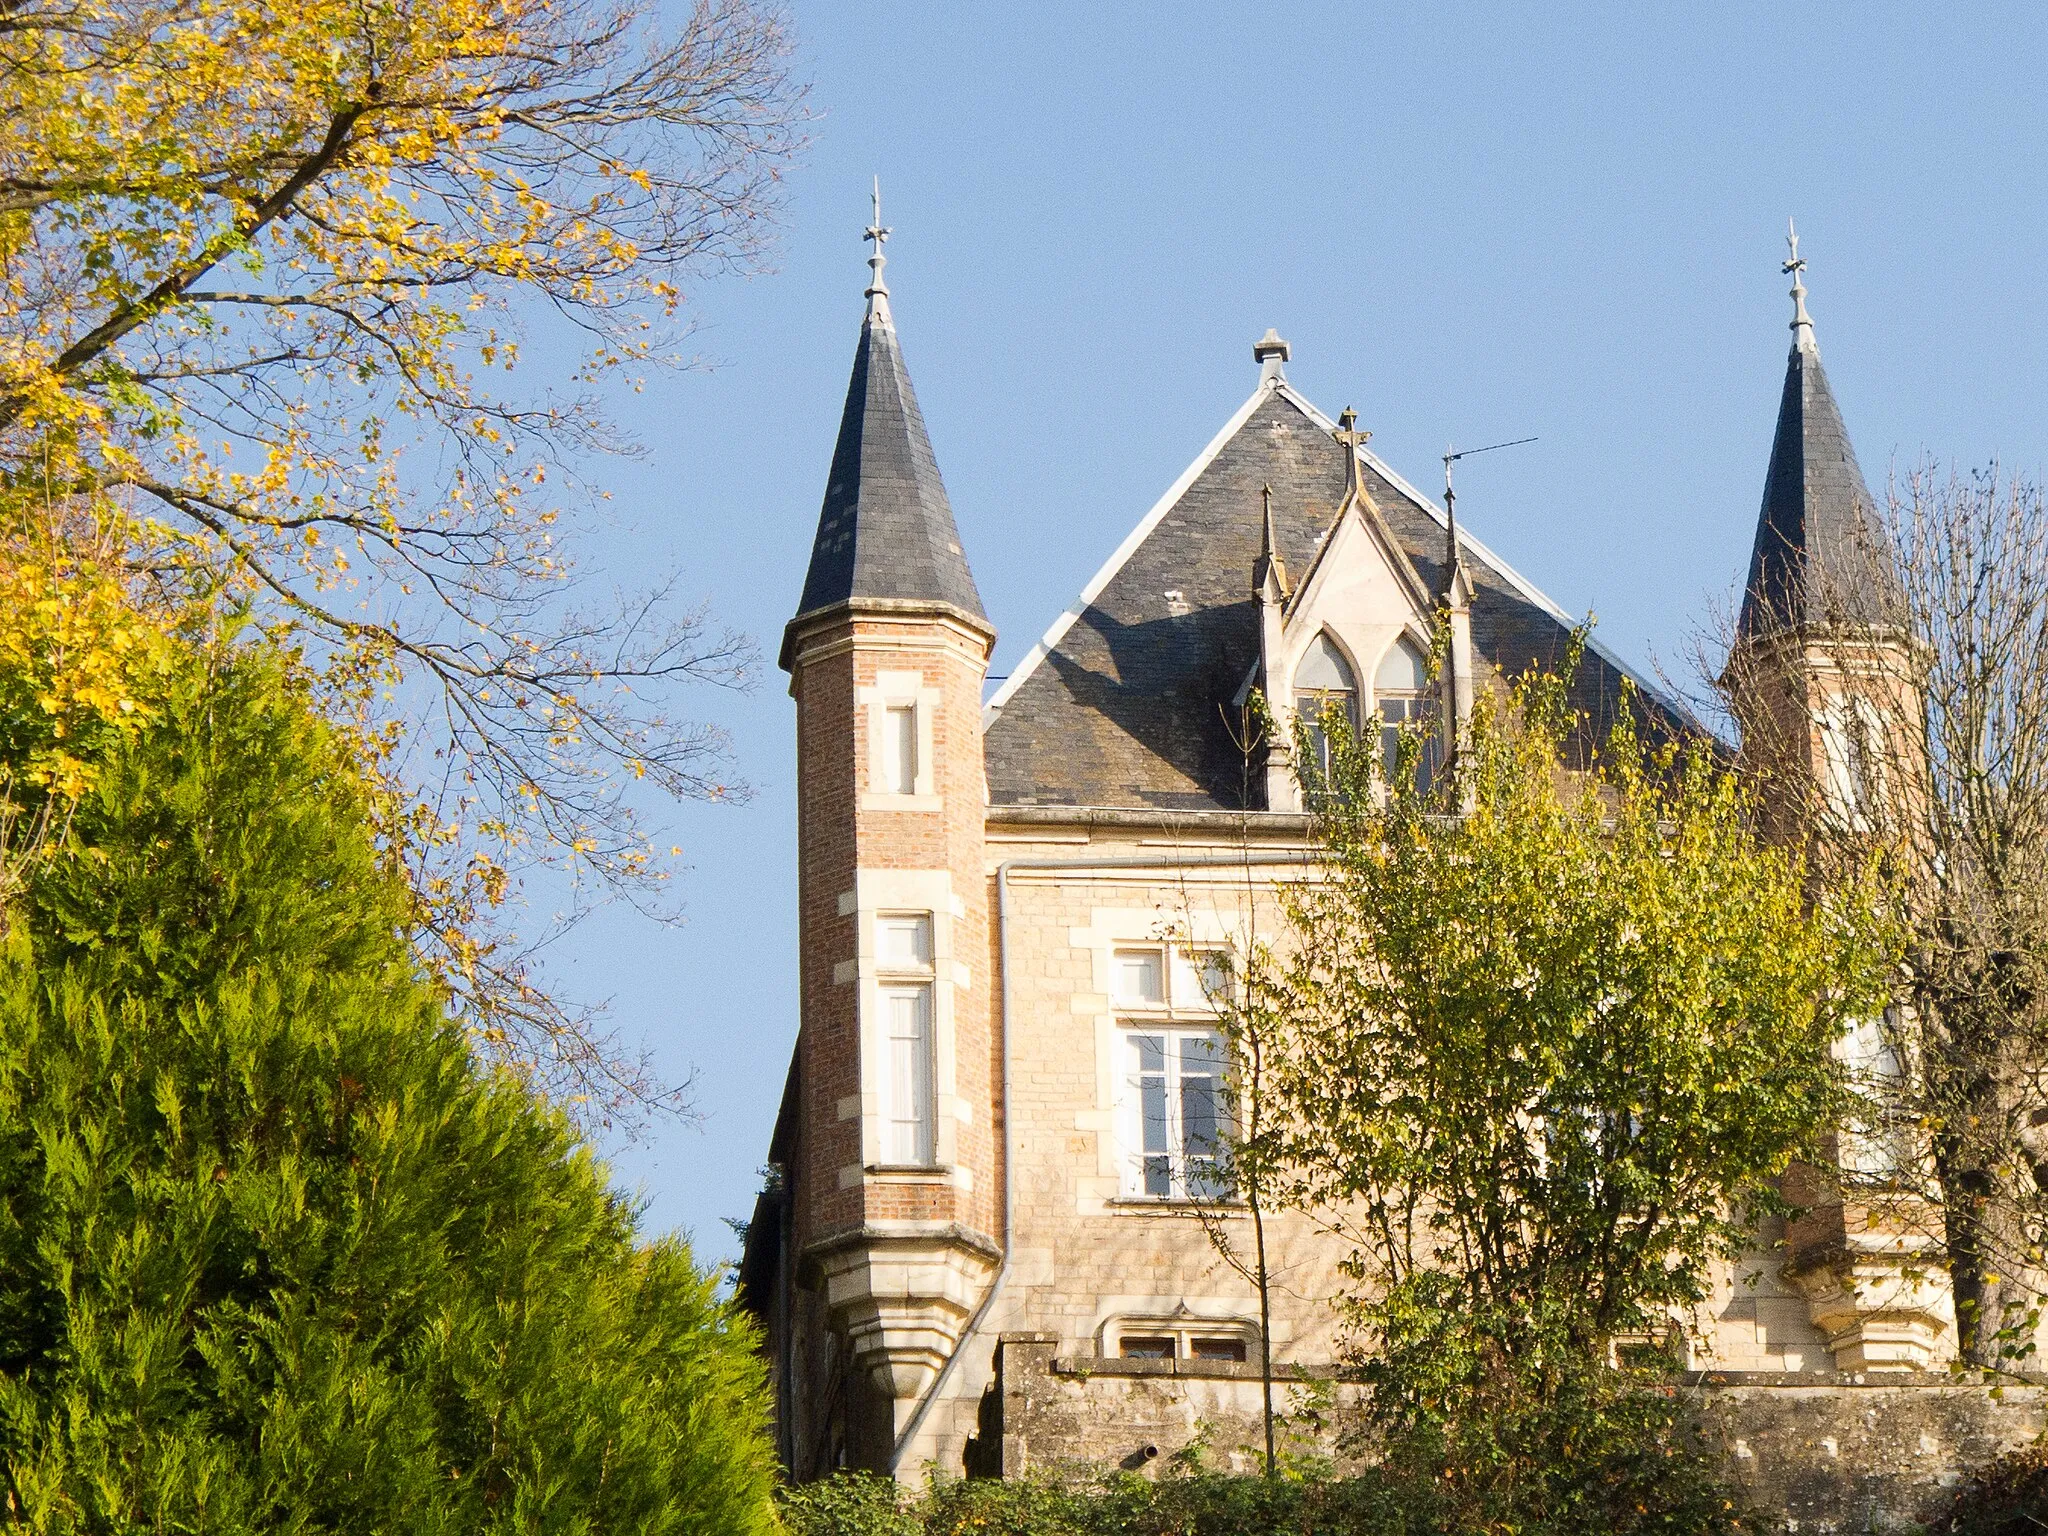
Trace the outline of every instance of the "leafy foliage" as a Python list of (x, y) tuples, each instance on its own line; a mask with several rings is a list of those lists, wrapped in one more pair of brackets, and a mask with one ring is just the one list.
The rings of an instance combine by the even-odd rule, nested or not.
[(845, 1474), (782, 1492), (782, 1515), (792, 1536), (1465, 1536), (1474, 1530), (1513, 1530), (1517, 1536), (1580, 1536), (1593, 1529), (1625, 1536), (1725, 1536), (1761, 1529), (1733, 1507), (1718, 1486), (1701, 1474), (1696, 1456), (1635, 1458), (1616, 1445), (1611, 1459), (1581, 1478), (1583, 1490), (1560, 1503), (1555, 1516), (1538, 1514), (1507, 1528), (1465, 1524), (1455, 1493), (1433, 1478), (1389, 1468), (1354, 1477), (1276, 1478), (1200, 1473), (1150, 1480), (1134, 1474), (1040, 1476), (1014, 1481), (936, 1481), (919, 1495), (904, 1494), (892, 1481), (866, 1474)]
[(482, 1068), (410, 953), (403, 882), (379, 862), (345, 743), (310, 714), (302, 681), (262, 648), (213, 652), (174, 672), (143, 729), (109, 749), (60, 846), (31, 869), (0, 964), (0, 1456), (11, 1519), (32, 1531), (371, 1529), (398, 1519), (418, 1531), (619, 1529), (717, 1533), (773, 1530), (765, 1399), (752, 1339), (678, 1241), (636, 1245), (632, 1217), (570, 1125), (508, 1076)]
[[(633, 0), (403, 0), (364, 6), (345, 0), (21, 0), (0, 10), (0, 564), (0, 588), (60, 585), (77, 568), (167, 625), (189, 602), (250, 610), (314, 659), (337, 707), (361, 717), (366, 761), (391, 776), (379, 830), (409, 863), (444, 978), (490, 1010), (509, 1050), (604, 1098), (652, 1092), (526, 980), (486, 933), (513, 868), (543, 858), (641, 890), (660, 874), (629, 787), (714, 799), (736, 793), (719, 729), (670, 714), (687, 684), (743, 681), (752, 650), (659, 593), (573, 600), (560, 513), (590, 452), (619, 448), (592, 387), (600, 375), (669, 358), (688, 280), (753, 264), (802, 115), (778, 16), (750, 0), (697, 0), (668, 25)], [(522, 330), (539, 316), (565, 327), (582, 361), (552, 388), (516, 388)], [(82, 698), (105, 681), (87, 668)]]
[(1313, 875), (1283, 892), (1283, 934), (1239, 957), (1224, 1027), (1259, 1064), (1260, 1122), (1241, 1125), (1233, 1155), (1273, 1202), (1310, 1212), (1349, 1247), (1347, 1311), (1370, 1400), (1370, 1446), (1409, 1478), (1433, 1479), (1472, 1529), (1512, 1529), (1588, 1507), (1653, 1510), (1688, 1487), (1708, 1509), (1717, 1487), (1654, 1385), (1611, 1369), (1610, 1351), (1634, 1339), (1670, 1351), (1715, 1262), (1738, 1251), (1756, 1213), (1783, 1207), (1774, 1180), (1813, 1145), (1844, 1096), (1831, 1048), (1849, 1020), (1880, 1009), (1892, 947), (1877, 889), (1854, 880), (1815, 903), (1799, 858), (1764, 843), (1749, 795), (1703, 742), (1642, 740), (1629, 699), (1604, 744), (1587, 752), (1564, 678), (1534, 673), (1504, 693), (1484, 693), (1450, 773), (1424, 774), (1433, 726), (1407, 726), (1392, 768), (1335, 713), (1318, 723), (1328, 754), (1304, 737), (1296, 761), (1330, 765), (1303, 786), (1319, 814), (1322, 857)]

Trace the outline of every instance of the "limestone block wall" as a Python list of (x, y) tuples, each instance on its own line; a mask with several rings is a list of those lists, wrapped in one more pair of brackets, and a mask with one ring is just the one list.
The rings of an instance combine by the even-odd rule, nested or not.
[[(1911, 1533), (1940, 1512), (1965, 1472), (2032, 1441), (2048, 1426), (2048, 1386), (2008, 1387), (1997, 1400), (1982, 1386), (1960, 1385), (1943, 1376), (1871, 1382), (1833, 1373), (1698, 1373), (1687, 1388), (1709, 1438), (1722, 1448), (1730, 1473), (1760, 1510), (1783, 1517), (1792, 1534)], [(1159, 1474), (1183, 1448), (1200, 1439), (1210, 1464), (1228, 1470), (1256, 1470), (1263, 1436), (1259, 1374), (1253, 1367), (1142, 1361), (1095, 1361), (1063, 1355), (1051, 1334), (1005, 1335), (1000, 1354), (1002, 1472), (1006, 1477), (1078, 1462)], [(1340, 1385), (1327, 1394), (1339, 1427), (1356, 1402), (1356, 1388)], [(1289, 1370), (1276, 1385), (1276, 1403), (1284, 1412), (1301, 1389), (1299, 1373)], [(1325, 1434), (1324, 1449), (1339, 1452), (1335, 1434)]]
[[(1303, 844), (1272, 837), (1253, 846), (1267, 860), (1246, 883), (1242, 841), (1154, 827), (1015, 829), (990, 824), (991, 973), (1000, 985), (999, 1037), (1010, 1054), (1010, 1094), (995, 1123), (1013, 1164), (1008, 1274), (902, 1465), (1017, 1471), (1071, 1460), (1141, 1467), (1164, 1462), (1199, 1437), (1222, 1467), (1254, 1458), (1262, 1439), (1256, 1363), (1119, 1359), (1115, 1332), (1129, 1319), (1183, 1319), (1193, 1326), (1256, 1325), (1256, 1289), (1218, 1248), (1248, 1249), (1249, 1221), (1241, 1210), (1130, 1198), (1124, 1186), (1116, 1110), (1119, 1015), (1106, 965), (1117, 947), (1188, 936), (1197, 945), (1241, 942), (1249, 922), (1276, 929), (1275, 885)], [(1916, 1518), (1964, 1472), (2042, 1428), (2041, 1391), (2022, 1389), (2001, 1402), (1942, 1377), (1842, 1375), (1806, 1296), (1786, 1278), (1783, 1224), (1765, 1221), (1752, 1250), (1723, 1271), (1691, 1323), (1700, 1405), (1745, 1486), (1807, 1530), (1857, 1531)], [(1308, 1383), (1333, 1379), (1345, 1352), (1338, 1309), (1340, 1245), (1308, 1218), (1283, 1213), (1268, 1222), (1280, 1410), (1291, 1412)], [(1340, 1421), (1356, 1395), (1340, 1383), (1327, 1391)]]

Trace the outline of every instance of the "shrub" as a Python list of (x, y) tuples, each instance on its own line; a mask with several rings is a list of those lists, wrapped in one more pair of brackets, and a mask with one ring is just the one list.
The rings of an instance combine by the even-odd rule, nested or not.
[(32, 1530), (286, 1530), (772, 1532), (765, 1393), (753, 1339), (679, 1241), (636, 1242), (633, 1217), (570, 1124), (513, 1078), (485, 1069), (412, 960), (403, 891), (381, 866), (347, 757), (273, 658), (249, 649), (192, 659), (154, 722), (102, 765), (55, 855), (33, 867), (0, 956), (0, 1454), (11, 1521)]
[(1959, 1489), (1950, 1507), (1930, 1527), (1943, 1536), (2037, 1536), (2048, 1521), (2048, 1443), (2038, 1443), (2001, 1458), (1979, 1471)]

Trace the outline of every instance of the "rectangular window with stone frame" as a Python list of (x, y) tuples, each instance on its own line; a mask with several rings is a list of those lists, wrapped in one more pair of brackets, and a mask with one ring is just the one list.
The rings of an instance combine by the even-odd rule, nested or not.
[(1228, 1162), (1228, 1047), (1215, 1024), (1210, 975), (1218, 970), (1210, 958), (1163, 945), (1119, 947), (1112, 956), (1113, 998), (1117, 1012), (1116, 1048), (1117, 1123), (1126, 1198), (1206, 1202), (1231, 1198)]

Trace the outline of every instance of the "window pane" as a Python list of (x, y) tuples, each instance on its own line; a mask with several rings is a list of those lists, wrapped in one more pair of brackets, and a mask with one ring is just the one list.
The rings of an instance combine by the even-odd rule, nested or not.
[(1172, 1196), (1171, 1161), (1164, 1155), (1146, 1157), (1143, 1161), (1143, 1191), (1145, 1195), (1162, 1198)]
[(1297, 692), (1305, 690), (1357, 692), (1357, 683), (1351, 668), (1327, 633), (1319, 633), (1305, 652), (1295, 671), (1294, 686)]
[(926, 986), (886, 988), (884, 1002), (888, 1040), (888, 1069), (885, 1085), (885, 1160), (896, 1163), (927, 1165), (935, 1159), (934, 1133), (930, 987)]
[(1146, 1076), (1141, 1081), (1141, 1149), (1147, 1153), (1165, 1153), (1171, 1150), (1169, 1139), (1166, 1084), (1163, 1076)]
[(880, 919), (878, 938), (879, 958), (884, 965), (897, 967), (926, 968), (932, 964), (932, 929), (930, 916), (919, 914), (887, 917)]
[(1191, 1354), (1194, 1359), (1244, 1363), (1247, 1358), (1247, 1347), (1244, 1340), (1236, 1338), (1206, 1338), (1196, 1337), (1191, 1342)]
[(1121, 950), (1116, 952), (1113, 962), (1113, 983), (1117, 1000), (1126, 1003), (1158, 1006), (1164, 1003), (1164, 979), (1161, 953), (1157, 950)]
[(1399, 637), (1384, 655), (1375, 674), (1375, 691), (1420, 692), (1428, 688), (1428, 662), (1426, 653), (1404, 634)]
[(1120, 1341), (1120, 1353), (1123, 1359), (1171, 1359), (1175, 1357), (1175, 1340), (1169, 1336), (1125, 1336)]
[(1190, 1158), (1214, 1155), (1219, 1149), (1216, 1080), (1208, 1077), (1184, 1077), (1181, 1086), (1181, 1103), (1185, 1154)]
[(1185, 1180), (1187, 1197), (1192, 1199), (1218, 1201), (1229, 1199), (1234, 1192), (1228, 1161), (1219, 1157), (1191, 1159), (1186, 1166)]
[(906, 794), (915, 793), (918, 751), (916, 711), (915, 706), (891, 706), (885, 712), (883, 740), (884, 787), (891, 792)]

